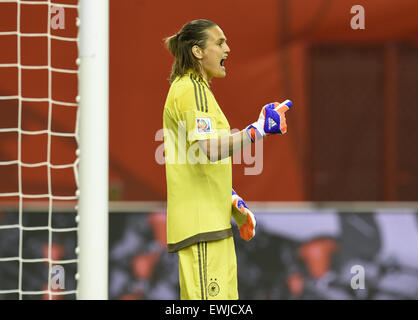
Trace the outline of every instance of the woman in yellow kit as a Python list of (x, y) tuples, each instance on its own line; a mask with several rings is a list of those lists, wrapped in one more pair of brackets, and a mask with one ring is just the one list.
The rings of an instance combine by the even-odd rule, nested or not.
[(284, 104), (272, 103), (263, 107), (258, 120), (240, 132), (231, 135), (229, 124), (210, 89), (211, 78), (222, 78), (226, 76), (224, 62), (230, 52), (225, 35), (219, 26), (209, 20), (194, 20), (184, 25), (178, 33), (164, 40), (168, 49), (175, 57), (170, 78), (170, 87), (164, 108), (163, 122), (164, 130), (167, 190), (167, 236), (168, 252), (178, 252), (180, 291), (181, 299), (238, 299), (236, 258), (231, 226), (231, 214), (235, 218), (240, 230), (241, 237), (248, 241), (255, 235), (256, 220), (242, 199), (232, 190), (232, 179), (231, 154), (249, 144), (270, 134), (286, 132), (286, 121), (284, 113), (288, 108)]

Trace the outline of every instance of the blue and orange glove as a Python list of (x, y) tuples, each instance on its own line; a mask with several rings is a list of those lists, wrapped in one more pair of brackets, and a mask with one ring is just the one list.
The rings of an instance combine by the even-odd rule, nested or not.
[(280, 104), (277, 102), (271, 103), (264, 106), (261, 111), (258, 120), (247, 127), (246, 131), (252, 143), (253, 143), (257, 140), (261, 139), (268, 135), (277, 134), (285, 134), (287, 131), (287, 127), (285, 113), (287, 111), (291, 108), (293, 104), (291, 100), (286, 100)]
[(255, 236), (256, 220), (254, 215), (249, 209), (242, 198), (238, 196), (234, 190), (232, 190), (232, 214), (238, 226), (241, 238), (247, 241), (251, 240)]

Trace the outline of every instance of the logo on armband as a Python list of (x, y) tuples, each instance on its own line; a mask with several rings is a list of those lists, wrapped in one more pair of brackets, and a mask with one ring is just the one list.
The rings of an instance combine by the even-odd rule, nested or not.
[(198, 133), (211, 133), (212, 131), (211, 118), (196, 118), (197, 130)]

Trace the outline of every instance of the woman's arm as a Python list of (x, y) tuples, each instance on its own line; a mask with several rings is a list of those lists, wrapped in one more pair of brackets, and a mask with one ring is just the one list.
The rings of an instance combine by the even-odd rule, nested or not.
[(215, 139), (211, 139), (199, 141), (200, 147), (211, 162), (218, 161), (231, 156), (236, 152), (240, 151), (250, 143), (263, 138), (267, 135), (276, 134), (285, 134), (287, 131), (287, 127), (285, 113), (292, 107), (293, 103), (289, 100), (286, 100), (282, 103), (274, 102), (266, 105), (262, 108), (258, 120), (250, 125), (245, 129), (237, 133)]
[(234, 153), (239, 152), (246, 146), (251, 143), (251, 141), (245, 129), (239, 132), (225, 136), (213, 139), (202, 140), (198, 141), (200, 147), (207, 157), (211, 162), (215, 162), (229, 157), (233, 155)]

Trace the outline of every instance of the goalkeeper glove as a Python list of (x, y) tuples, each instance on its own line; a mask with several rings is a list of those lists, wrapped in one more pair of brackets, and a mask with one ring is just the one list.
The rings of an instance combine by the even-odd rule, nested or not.
[(291, 108), (293, 104), (291, 100), (287, 100), (280, 104), (276, 102), (265, 105), (262, 109), (260, 113), (258, 121), (254, 122), (245, 129), (252, 143), (268, 135), (275, 134), (285, 134), (287, 131), (287, 127), (286, 123), (285, 112)]
[(254, 215), (249, 209), (242, 198), (238, 196), (232, 188), (232, 214), (238, 226), (241, 238), (247, 241), (251, 240), (255, 236), (256, 220)]

